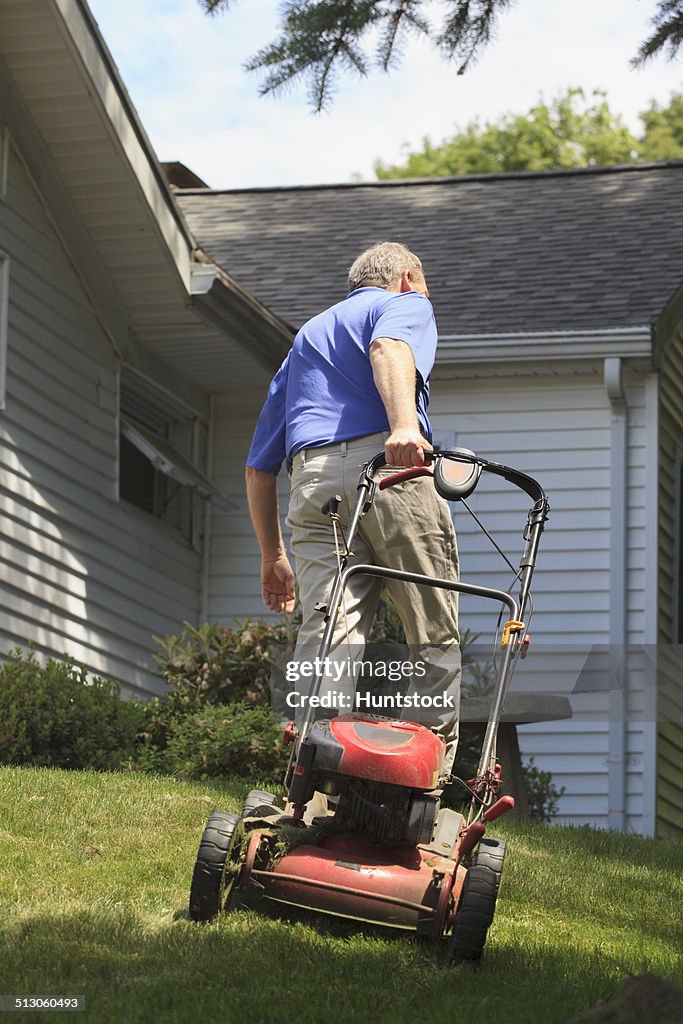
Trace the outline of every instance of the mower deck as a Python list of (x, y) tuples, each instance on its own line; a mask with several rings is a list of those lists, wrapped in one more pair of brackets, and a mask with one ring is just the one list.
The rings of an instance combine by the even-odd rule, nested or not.
[[(238, 902), (262, 898), (319, 912), (394, 928), (406, 929), (436, 938), (449, 929), (453, 909), (457, 904), (467, 870), (451, 859), (422, 848), (380, 847), (357, 839), (328, 835), (321, 838), (319, 828), (301, 829), (301, 839), (289, 851), (277, 856), (277, 826), (266, 831), (254, 830), (249, 839), (245, 861), (236, 885), (235, 898)], [(313, 842), (306, 842), (306, 832), (311, 832)]]

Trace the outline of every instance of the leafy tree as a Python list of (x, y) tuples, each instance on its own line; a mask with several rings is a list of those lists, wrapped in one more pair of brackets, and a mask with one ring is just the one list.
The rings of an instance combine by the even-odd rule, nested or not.
[(639, 115), (644, 125), (644, 133), (640, 145), (640, 159), (653, 160), (683, 159), (683, 94), (673, 94), (668, 105), (662, 107), (653, 100), (648, 109)]
[[(513, 5), (514, 0), (443, 0), (445, 15), (440, 26), (433, 25), (424, 15), (427, 0), (288, 0), (282, 3), (279, 38), (256, 53), (246, 64), (248, 70), (266, 72), (260, 93), (276, 92), (298, 79), (308, 80), (312, 104), (318, 112), (331, 100), (335, 72), (339, 69), (354, 71), (363, 76), (374, 66), (386, 71), (398, 61), (405, 38), (414, 33), (429, 38), (444, 59), (458, 61), (458, 74), (463, 74), (478, 58), (494, 34), (500, 15)], [(653, 32), (643, 42), (632, 62), (636, 67), (665, 49), (670, 59), (676, 57), (683, 41), (683, 0), (654, 0), (656, 7), (652, 20)], [(208, 14), (231, 8), (234, 0), (198, 0)], [(369, 59), (361, 44), (371, 32), (377, 35), (378, 41), (374, 58)]]
[(581, 89), (573, 88), (549, 104), (537, 103), (526, 115), (506, 114), (496, 122), (481, 124), (476, 120), (467, 124), (464, 129), (436, 146), (426, 137), (421, 150), (407, 153), (404, 163), (391, 165), (376, 161), (375, 171), (379, 179), (454, 176), (475, 173), (487, 173), (612, 165), (647, 160), (683, 159), (683, 94), (673, 94), (667, 107), (654, 102), (640, 115), (644, 132), (636, 138), (610, 109), (604, 92), (595, 89), (588, 97)]
[(378, 178), (409, 178), (595, 166), (631, 162), (638, 156), (639, 144), (618, 115), (612, 113), (603, 92), (596, 90), (587, 98), (583, 90), (575, 88), (548, 104), (538, 103), (526, 114), (507, 114), (496, 122), (482, 124), (477, 120), (472, 121), (462, 130), (438, 146), (425, 137), (421, 151), (409, 153), (404, 164), (390, 165), (378, 161), (374, 168)]

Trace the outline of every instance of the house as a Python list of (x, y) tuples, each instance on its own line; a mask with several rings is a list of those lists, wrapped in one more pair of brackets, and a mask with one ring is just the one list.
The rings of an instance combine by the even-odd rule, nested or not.
[(235, 508), (235, 502), (211, 481), (214, 439), (213, 395), (267, 384), (273, 359), (282, 358), (291, 340), (291, 331), (200, 250), (179, 209), (86, 4), (76, 0), (11, 0), (0, 4), (0, 653), (31, 644), (43, 655), (69, 655), (95, 672), (121, 680), (130, 692), (155, 692), (162, 687), (152, 668), (153, 636), (177, 632), (185, 619), (194, 623), (209, 616), (209, 541), (212, 507)]
[[(683, 831), (683, 701), (680, 673), (670, 656), (681, 639), (681, 451), (683, 447), (683, 206), (683, 162), (600, 169), (313, 187), (220, 191), (203, 188), (176, 189), (178, 204), (205, 252), (293, 328), (343, 294), (346, 269), (362, 248), (385, 237), (405, 241), (424, 261), (441, 335), (430, 405), (437, 442), (460, 445), (538, 476), (551, 498), (551, 514), (536, 573), (533, 628), (536, 665), (550, 669), (541, 686), (552, 692), (568, 660), (574, 720), (523, 726), (520, 731), (521, 750), (565, 788), (558, 821), (677, 836)], [(211, 615), (219, 619), (258, 611), (257, 581), (240, 532), (214, 549)], [(242, 459), (263, 394), (243, 392), (239, 409), (226, 397), (216, 399), (217, 454), (230, 438), (238, 457), (214, 464), (215, 481), (227, 489)], [(507, 551), (519, 551), (520, 510), (502, 486), (475, 491), (474, 508)], [(455, 514), (464, 577), (500, 586), (500, 558), (464, 513)], [(495, 623), (474, 601), (462, 600), (462, 621), (475, 631), (490, 636)], [(636, 666), (616, 688), (610, 682), (614, 659), (637, 654)], [(660, 651), (659, 693), (650, 667)], [(563, 649), (563, 661), (549, 657), (548, 645)], [(242, 567), (243, 580), (230, 575), (235, 563)]]
[[(70, 656), (138, 693), (157, 692), (150, 637), (177, 631), (181, 623), (261, 615), (257, 554), (243, 495), (243, 463), (265, 389), (303, 319), (343, 294), (345, 269), (363, 246), (381, 238), (401, 237), (424, 257), (441, 332), (432, 406), (437, 441), (465, 446), (538, 475), (551, 497), (552, 511), (536, 578), (533, 630), (537, 665), (544, 665), (544, 645), (565, 644), (599, 667), (577, 675), (573, 720), (523, 727), (522, 750), (566, 788), (558, 820), (673, 836), (683, 832), (683, 796), (680, 676), (674, 657), (683, 621), (680, 562), (683, 338), (681, 165), (314, 188), (212, 191), (180, 164), (160, 167), (84, 0), (4, 0), (0, 7), (0, 654), (30, 643), (43, 655)], [(656, 650), (663, 684), (656, 691), (643, 672), (630, 676), (628, 694), (581, 689), (582, 676), (609, 676), (600, 658), (629, 644), (647, 658)], [(501, 487), (478, 488), (471, 504), (506, 550), (515, 551), (525, 512)], [(455, 513), (464, 574), (498, 585), (499, 557), (461, 511)], [(490, 632), (491, 616), (463, 600), (463, 620), (473, 631)]]

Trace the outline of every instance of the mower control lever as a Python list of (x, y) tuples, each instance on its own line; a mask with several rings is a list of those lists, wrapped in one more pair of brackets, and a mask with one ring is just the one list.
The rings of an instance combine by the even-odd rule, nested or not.
[(321, 511), (323, 515), (337, 515), (342, 499), (340, 495), (334, 495), (322, 506)]

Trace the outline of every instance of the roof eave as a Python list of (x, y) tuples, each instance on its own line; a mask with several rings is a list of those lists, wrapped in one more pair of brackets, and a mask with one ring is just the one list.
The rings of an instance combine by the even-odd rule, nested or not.
[(272, 372), (278, 368), (289, 351), (296, 329), (279, 318), (235, 281), (200, 249), (196, 254), (198, 261), (192, 266), (192, 305), (206, 321), (225, 330), (266, 369)]
[(166, 182), (162, 169), (93, 16), (84, 0), (53, 0), (61, 16), (64, 27), (106, 116), (109, 127), (116, 137), (157, 225), (160, 233), (187, 291), (190, 291), (190, 270), (191, 254), (195, 244), (192, 236)]

